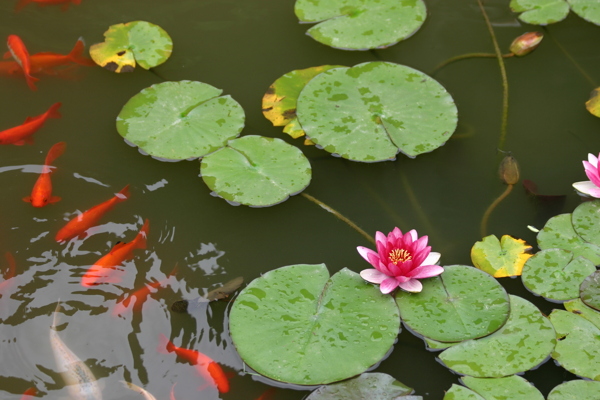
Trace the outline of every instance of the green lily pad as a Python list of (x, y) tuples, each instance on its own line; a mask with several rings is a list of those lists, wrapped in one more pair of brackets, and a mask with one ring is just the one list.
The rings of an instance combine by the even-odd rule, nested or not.
[(554, 248), (558, 248), (571, 251), (574, 257), (581, 256), (587, 258), (596, 265), (600, 264), (600, 246), (585, 242), (574, 230), (572, 220), (572, 214), (560, 214), (549, 219), (542, 230), (541, 229), (537, 236), (538, 247), (543, 250)]
[(568, 381), (561, 384), (552, 389), (548, 396), (547, 400), (589, 400), (600, 399), (600, 382), (583, 380), (571, 380), (573, 381)]
[(503, 235), (500, 241), (495, 235), (490, 235), (475, 243), (471, 250), (471, 259), (475, 267), (480, 269), (497, 278), (501, 277), (514, 276), (520, 275), (524, 264), (532, 255), (528, 253), (532, 248), (524, 240), (514, 238), (509, 235)]
[(510, 308), (507, 294), (503, 287), (494, 278), (479, 270), (469, 266), (456, 265), (444, 267), (444, 274), (423, 281), (423, 289), (420, 293), (399, 292), (396, 297), (402, 320), (410, 329), (423, 336), (441, 342), (457, 342), (489, 335), (500, 328), (507, 320)]
[(364, 50), (388, 47), (413, 35), (421, 26), (425, 20), (427, 14), (425, 4), (422, 0), (411, 0), (399, 2), (395, 0), (297, 0), (295, 4), (295, 13), (301, 23), (319, 23), (306, 32), (309, 36), (321, 43), (335, 48), (347, 50)]
[(438, 341), (425, 337), (423, 338), (426, 344), (428, 349), (432, 351), (437, 351), (446, 349), (457, 344), (462, 343), (460, 342), (442, 342)]
[(244, 125), (244, 112), (240, 105), (229, 96), (221, 96), (222, 90), (201, 82), (189, 81), (158, 83), (144, 89), (128, 101), (118, 115), (116, 126), (120, 135), (149, 155), (168, 160), (178, 160), (198, 158), (206, 155), (224, 146), (228, 140), (238, 136)]
[(557, 337), (559, 340), (553, 353), (552, 358), (567, 370), (581, 377), (588, 378), (594, 380), (600, 380), (600, 329), (589, 321), (573, 313), (567, 311), (554, 309), (549, 317), (556, 330)]
[(397, 400), (422, 399), (422, 396), (406, 396), (413, 393), (413, 389), (401, 383), (388, 374), (382, 373), (363, 373), (358, 377), (330, 385), (322, 386), (311, 393), (305, 400), (337, 400), (341, 399), (350, 400), (361, 400), (365, 399), (376, 400), (387, 400), (399, 398)]
[(597, 310), (600, 310), (600, 271), (596, 271), (594, 266), (594, 271), (590, 273), (590, 275), (585, 278), (581, 284), (580, 289), (580, 297), (583, 302), (588, 306)]
[(579, 299), (573, 299), (575, 300), (568, 301), (563, 304), (566, 310), (580, 316), (589, 321), (593, 324), (600, 329), (600, 312), (588, 306)]
[(200, 170), (202, 178), (208, 187), (221, 197), (230, 202), (252, 206), (263, 207), (274, 205), (286, 200), (289, 196), (299, 193), (307, 187), (311, 179), (311, 167), (309, 161), (299, 149), (286, 143), (279, 139), (252, 135), (229, 141), (225, 147), (203, 158)]
[(579, 287), (586, 277), (596, 270), (595, 265), (590, 261), (583, 257), (574, 257), (573, 253), (567, 250), (557, 249), (547, 249), (539, 252), (529, 259), (525, 264), (523, 269), (522, 280), (525, 286), (534, 293), (542, 296), (552, 301), (563, 301), (573, 299), (579, 297)]
[(587, 21), (595, 24), (600, 26), (600, 3), (596, 0), (567, 0), (571, 8), (576, 14), (582, 18)]
[(569, 12), (569, 4), (564, 0), (511, 0), (510, 7), (514, 12), (522, 13), (519, 17), (520, 20), (527, 23), (537, 25), (545, 25), (555, 23), (561, 21), (566, 18)]
[(466, 341), (444, 350), (438, 358), (449, 368), (458, 373), (482, 378), (487, 377), (495, 378), (523, 372), (535, 367), (543, 362), (553, 350), (556, 343), (556, 335), (551, 323), (533, 304), (522, 298), (511, 295), (510, 300), (511, 312), (506, 324), (493, 334), (480, 339)]
[(111, 26), (104, 34), (105, 42), (92, 45), (90, 49), (90, 56), (97, 64), (113, 72), (132, 72), (137, 64), (146, 70), (155, 67), (165, 62), (172, 53), (173, 43), (169, 35), (160, 26), (144, 21), (136, 21), (132, 22), (116, 24)]
[(485, 399), (472, 390), (460, 385), (453, 384), (449, 390), (445, 394), (443, 400), (485, 400)]
[(515, 375), (497, 378), (479, 378), (466, 376), (461, 379), (464, 384), (480, 395), (486, 400), (544, 400), (543, 395), (532, 385), (522, 377)]
[(597, 200), (593, 201), (588, 201), (581, 204), (573, 211), (572, 220), (573, 225), (576, 232), (583, 240), (596, 245), (600, 245), (600, 229), (597, 228), (600, 226), (600, 201)]
[(301, 92), (297, 104), (297, 117), (308, 137), (315, 143), (329, 152), (354, 161), (374, 162), (394, 159), (399, 150), (411, 158), (431, 151), (443, 145), (450, 137), (457, 125), (457, 110), (451, 96), (439, 83), (421, 72), (405, 66), (386, 62), (367, 62), (350, 68), (342, 67), (323, 72), (309, 81)]
[(240, 356), (253, 370), (275, 380), (303, 385), (320, 385), (346, 379), (361, 373), (382, 359), (394, 344), (400, 329), (400, 318), (393, 297), (381, 293), (377, 287), (367, 283), (357, 274), (345, 268), (330, 277), (324, 264), (314, 265), (292, 265), (270, 271), (250, 283), (237, 297), (230, 312), (229, 325), (231, 336)]

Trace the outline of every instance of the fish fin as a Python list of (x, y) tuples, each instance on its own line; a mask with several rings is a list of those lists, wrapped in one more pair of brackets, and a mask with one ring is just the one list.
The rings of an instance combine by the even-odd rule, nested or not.
[(58, 102), (56, 103), (55, 103), (49, 108), (47, 112), (48, 114), (48, 118), (60, 118), (61, 116), (60, 112), (57, 110), (60, 108), (61, 104), (62, 103)]
[(32, 2), (32, 0), (19, 0), (15, 7), (15, 11), (17, 12), (21, 10), (28, 4)]
[(61, 197), (56, 196), (52, 196), (48, 199), (47, 204), (52, 204), (57, 202), (61, 200)]
[(34, 83), (34, 82), (39, 81), (39, 78), (36, 78), (30, 75), (26, 75), (26, 80), (28, 85), (31, 90), (36, 91), (37, 89), (37, 88)]
[(57, 315), (60, 310), (60, 297), (57, 301), (57, 303), (53, 316), (53, 322), (51, 328), (54, 330), (56, 330), (57, 319)]
[(119, 192), (116, 195), (117, 200), (115, 201), (119, 202), (123, 201), (129, 198), (130, 194), (129, 189), (130, 185), (128, 184)]
[(135, 240), (135, 248), (140, 248), (145, 249), (146, 247), (146, 241), (149, 231), (149, 220), (147, 219), (146, 218), (145, 222), (140, 231), (134, 240)]
[(29, 116), (25, 119), (24, 123), (27, 123), (32, 121), (36, 118), (34, 117)]
[(54, 160), (63, 154), (66, 148), (66, 143), (64, 142), (58, 142), (52, 146), (47, 155), (45, 161), (45, 165), (49, 166), (50, 165), (54, 162)]
[(159, 344), (156, 350), (160, 353), (165, 354), (173, 352), (175, 350), (175, 346), (165, 335), (161, 333), (159, 336)]
[(73, 62), (81, 65), (88, 66), (96, 66), (97, 64), (92, 60), (88, 58), (82, 56), (84, 52), (85, 48), (85, 44), (84, 39), (80, 37), (77, 41), (70, 53), (68, 55), (69, 59)]
[(20, 140), (13, 143), (14, 145), (21, 146), (27, 144), (33, 144), (33, 139), (30, 140), (30, 141), (23, 139), (24, 140)]
[(25, 197), (22, 199), (23, 201), (31, 203), (32, 201), (32, 197), (30, 196), (26, 196), (28, 197)]
[(12, 53), (9, 51), (8, 50), (5, 54), (4, 52), (3, 59), (7, 59), (12, 58)]

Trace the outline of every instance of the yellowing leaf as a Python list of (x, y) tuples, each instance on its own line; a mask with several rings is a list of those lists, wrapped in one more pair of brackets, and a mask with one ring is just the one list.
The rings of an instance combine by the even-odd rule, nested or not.
[(471, 258), (474, 266), (491, 275), (497, 278), (511, 276), (520, 276), (525, 262), (533, 255), (528, 253), (532, 248), (524, 240), (514, 238), (509, 235), (503, 235), (500, 241), (495, 235), (490, 235), (475, 243), (471, 251)]
[(597, 88), (592, 91), (590, 95), (590, 99), (586, 102), (586, 109), (593, 115), (597, 117), (600, 117), (600, 88)]

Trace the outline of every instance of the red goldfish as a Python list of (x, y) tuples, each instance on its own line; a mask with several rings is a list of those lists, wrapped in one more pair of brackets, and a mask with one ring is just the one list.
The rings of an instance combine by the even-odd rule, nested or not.
[(114, 197), (87, 210), (71, 220), (56, 234), (55, 239), (58, 242), (66, 241), (74, 237), (78, 237), (81, 238), (85, 236), (87, 230), (92, 227), (95, 226), (105, 213), (112, 209), (116, 204), (127, 200), (130, 195), (129, 190), (129, 184), (118, 193)]
[(56, 196), (52, 196), (52, 186), (50, 176), (52, 172), (50, 165), (54, 160), (64, 153), (66, 146), (66, 142), (59, 142), (52, 146), (46, 157), (42, 172), (38, 178), (34, 186), (30, 196), (23, 198), (24, 201), (29, 202), (35, 207), (40, 207), (60, 201), (62, 199)]
[(59, 4), (65, 4), (60, 8), (64, 11), (68, 9), (69, 3), (80, 4), (82, 0), (19, 0), (15, 8), (17, 12), (24, 8), (27, 4), (35, 2), (39, 6), (43, 6)]
[(229, 390), (229, 382), (225, 374), (220, 365), (204, 354), (194, 350), (177, 347), (162, 334), (161, 333), (158, 351), (164, 353), (165, 348), (167, 352), (175, 352), (180, 357), (185, 359), (195, 366), (199, 374), (206, 380), (213, 383), (217, 388), (220, 393), (227, 393)]
[(118, 243), (111, 249), (109, 253), (102, 257), (91, 266), (82, 278), (81, 284), (86, 287), (89, 287), (103, 282), (116, 283), (120, 281), (120, 277), (115, 275), (115, 271), (117, 271), (117, 267), (121, 265), (124, 261), (133, 258), (133, 251), (138, 248), (142, 249), (146, 248), (146, 241), (149, 230), (149, 221), (145, 219), (145, 222), (135, 239), (128, 243)]
[(37, 390), (35, 387), (31, 387), (24, 392), (21, 398), (21, 400), (28, 400), (30, 399), (37, 394)]
[(20, 125), (0, 132), (0, 145), (12, 144), (17, 145), (32, 144), (33, 140), (31, 137), (34, 133), (42, 127), (48, 118), (59, 118), (62, 116), (58, 111), (62, 103), (58, 102), (50, 107), (45, 113), (34, 117), (27, 117), (24, 123)]
[(27, 83), (31, 90), (37, 90), (33, 82), (40, 80), (32, 76), (31, 75), (31, 70), (30, 57), (28, 52), (24, 44), (20, 38), (16, 35), (9, 35), (7, 43), (9, 50), (4, 56), (5, 59), (12, 56), (19, 65), (23, 71), (25, 75)]

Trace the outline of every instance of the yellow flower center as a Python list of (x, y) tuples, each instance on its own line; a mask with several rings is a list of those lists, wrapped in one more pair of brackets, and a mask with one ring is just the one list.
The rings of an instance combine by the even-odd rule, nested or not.
[(412, 259), (412, 257), (411, 253), (404, 249), (394, 249), (389, 253), (389, 257), (388, 255), (390, 261), (397, 265), (398, 263), (405, 262)]

